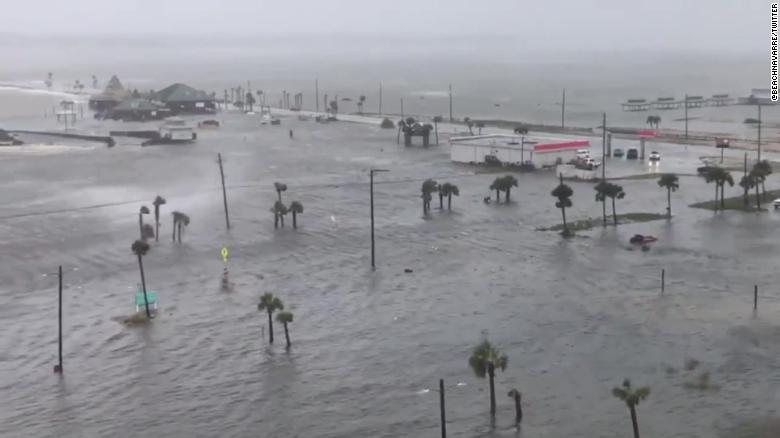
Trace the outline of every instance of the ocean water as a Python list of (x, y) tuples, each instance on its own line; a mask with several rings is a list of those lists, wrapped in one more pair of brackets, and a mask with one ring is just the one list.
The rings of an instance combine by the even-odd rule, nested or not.
[[(652, 388), (652, 396), (638, 408), (643, 437), (734, 436), (734, 427), (777, 415), (780, 398), (780, 295), (776, 294), (779, 215), (722, 213), (686, 208), (689, 203), (710, 199), (712, 187), (697, 177), (681, 177), (681, 189), (672, 195), (674, 220), (596, 229), (569, 241), (535, 228), (558, 223), (560, 216), (549, 193), (557, 182), (551, 173), (520, 175), (511, 205), (482, 203), (495, 176), (450, 163), (446, 144), (425, 149), (396, 146), (395, 131), (359, 124), (319, 124), (284, 117), (281, 127), (259, 125), (257, 117), (221, 112), (221, 129), (201, 132), (193, 145), (141, 148), (136, 141), (123, 140), (115, 147), (30, 137), (31, 146), (0, 149), (0, 321), (0, 437), (159, 436), (182, 437), (280, 437), (439, 436), (437, 386), (440, 377), (447, 383), (448, 432), (451, 437), (621, 437), (630, 434), (629, 411), (609, 392), (625, 378)], [(133, 291), (140, 280), (131, 244), (138, 234), (138, 210), (160, 194), (169, 200), (162, 210), (161, 237), (144, 259), (147, 285), (160, 294), (161, 313), (150, 327), (127, 327), (117, 321), (133, 312)], [(60, 97), (8, 90), (0, 92), (0, 126), (56, 128), (41, 112)], [(468, 369), (468, 354), (485, 335), (509, 356), (509, 368), (497, 375), (498, 414), (494, 425), (489, 419), (487, 384)], [(708, 148), (658, 144), (663, 160), (659, 170), (620, 160), (607, 162), (610, 173), (690, 172)], [(277, 344), (268, 346), (266, 318), (255, 306), (264, 291), (276, 293), (296, 316), (290, 327), (293, 347), (286, 351), (276, 325)], [(627, 197), (617, 203), (619, 212), (663, 212), (666, 196), (653, 179), (622, 181)], [(428, 218), (421, 215), (419, 185), (424, 178), (455, 182), (461, 189), (451, 212), (435, 209)], [(299, 200), (306, 206), (298, 229), (273, 229), (274, 181), (287, 182), (284, 202)], [(59, 264), (65, 268), (64, 377), (51, 373), (56, 357), (56, 278), (49, 275)], [(368, 168), (387, 168), (375, 184), (377, 271), (369, 269)], [(572, 183), (575, 193), (568, 218), (598, 217), (601, 208), (589, 183)], [(403, 93), (428, 93), (417, 103), (428, 104), (443, 88), (436, 73), (419, 73)], [(216, 154), (224, 156), (232, 229), (225, 230)], [(520, 432), (512, 426), (513, 405), (505, 395), (513, 386), (524, 392), (525, 418)], [(170, 242), (172, 210), (186, 212), (192, 219), (181, 245)], [(182, 69), (182, 79), (205, 88), (231, 83), (214, 75)], [(84, 119), (76, 127), (85, 132), (152, 126)], [(231, 292), (220, 291), (222, 245), (230, 247)], [(650, 251), (640, 251), (626, 243), (635, 232), (660, 237)], [(696, 391), (683, 386), (707, 371), (718, 390)], [(363, 89), (345, 76), (328, 86), (341, 93)], [(2, 75), (20, 83), (38, 80), (29, 72)], [(148, 75), (150, 86), (178, 79), (157, 73)], [(752, 312), (752, 287), (760, 283), (760, 308)], [(695, 371), (684, 371), (685, 360), (695, 358), (702, 363)], [(666, 269), (666, 291), (659, 294), (659, 273)], [(140, 78), (139, 67), (128, 67), (127, 78)], [(269, 88), (288, 86), (284, 74)], [(475, 102), (488, 101), (475, 91)]]

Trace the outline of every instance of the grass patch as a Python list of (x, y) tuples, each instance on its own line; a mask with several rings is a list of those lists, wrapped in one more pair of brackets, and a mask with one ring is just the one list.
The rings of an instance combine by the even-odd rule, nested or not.
[[(627, 213), (618, 215), (618, 224), (638, 223), (664, 219), (668, 216), (664, 214), (650, 213)], [(568, 229), (572, 232), (588, 230), (595, 227), (599, 227), (603, 226), (603, 220), (600, 216), (599, 218), (590, 218), (577, 220), (572, 222), (568, 222)], [(535, 230), (539, 231), (561, 231), (564, 229), (563, 224), (557, 224), (549, 227), (540, 227)], [(607, 226), (613, 226), (614, 222), (611, 216), (608, 216)]]
[[(755, 193), (748, 195), (748, 204), (746, 207), (744, 201), (744, 196), (742, 195), (726, 198), (724, 201), (724, 210), (734, 210), (746, 212), (756, 212), (756, 200)], [(712, 200), (691, 204), (689, 207), (709, 210), (714, 211), (722, 209), (720, 200), (716, 201)], [(780, 197), (780, 190), (771, 190), (766, 192), (766, 197), (761, 199), (762, 207), (761, 211), (766, 211), (765, 206), (769, 206), (774, 199)]]

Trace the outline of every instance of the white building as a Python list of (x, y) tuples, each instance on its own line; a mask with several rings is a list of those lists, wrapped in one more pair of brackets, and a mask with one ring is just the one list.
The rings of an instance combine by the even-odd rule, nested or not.
[(451, 160), (455, 162), (473, 164), (490, 164), (519, 165), (528, 161), (537, 167), (550, 167), (563, 163), (567, 163), (575, 159), (579, 149), (587, 149), (591, 146), (588, 140), (538, 137), (498, 134), (491, 135), (456, 137), (450, 138), (451, 150)]

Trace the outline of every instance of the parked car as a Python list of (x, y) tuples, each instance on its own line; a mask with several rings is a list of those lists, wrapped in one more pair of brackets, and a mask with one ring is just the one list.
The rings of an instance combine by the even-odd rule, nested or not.
[(624, 150), (620, 148), (615, 148), (613, 151), (612, 156), (616, 158), (622, 158), (624, 155)]
[(704, 176), (713, 169), (717, 168), (714, 166), (705, 165), (697, 168), (697, 172), (700, 176)]
[(652, 162), (656, 162), (660, 161), (661, 157), (659, 153), (656, 151), (652, 151), (649, 156), (649, 160)]
[(578, 149), (576, 153), (576, 158), (579, 159), (585, 159), (590, 158), (590, 151), (587, 149)]
[(639, 155), (638, 153), (638, 149), (634, 148), (629, 148), (627, 151), (626, 155), (626, 159), (638, 159)]
[(777, 210), (779, 207), (780, 209), (780, 198), (776, 199), (773, 202), (774, 209)]

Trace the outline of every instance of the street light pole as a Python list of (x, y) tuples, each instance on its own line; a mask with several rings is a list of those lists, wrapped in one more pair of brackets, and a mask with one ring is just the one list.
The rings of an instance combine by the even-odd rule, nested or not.
[(374, 219), (374, 192), (373, 188), (374, 184), (374, 173), (381, 172), (389, 172), (385, 169), (376, 169), (372, 168), (370, 171), (370, 208), (371, 230), (371, 263), (372, 269), (375, 269), (375, 242)]
[(566, 96), (566, 90), (567, 89), (563, 88), (562, 100), (561, 117), (561, 129), (564, 129), (565, 112)]
[(602, 179), (605, 179), (605, 175), (606, 153), (606, 135), (607, 131), (606, 120), (606, 111), (603, 114), (602, 131), (603, 129), (602, 136), (602, 164), (601, 162), (602, 170)]
[(688, 95), (686, 92), (684, 100), (684, 109), (685, 129), (685, 138), (688, 139)]
[(58, 366), (55, 367), (54, 371), (63, 374), (63, 359), (62, 332), (62, 299), (63, 281), (62, 266), (60, 265), (58, 269), (58, 338)]
[(758, 146), (757, 153), (759, 163), (761, 160), (761, 127), (762, 123), (761, 110), (761, 104), (758, 104), (758, 136), (757, 140)]
[(445, 405), (445, 395), (444, 382), (441, 378), (439, 384), (440, 405), (441, 427), (441, 437), (446, 438), (446, 428)]

